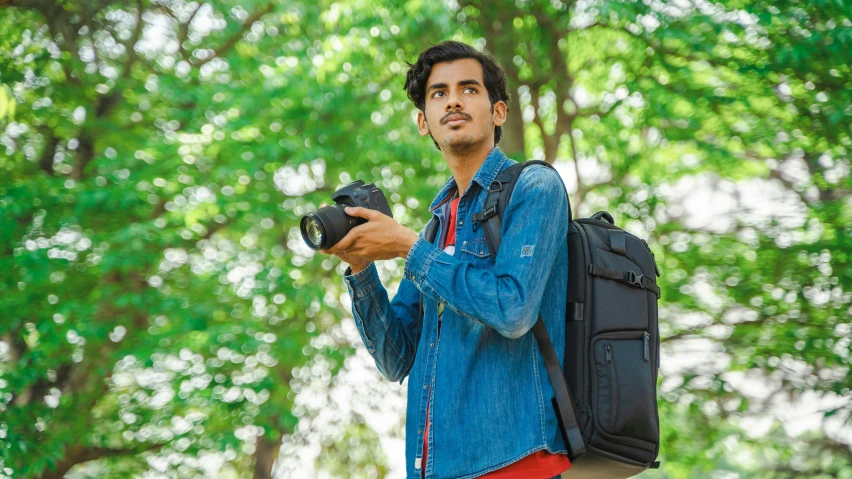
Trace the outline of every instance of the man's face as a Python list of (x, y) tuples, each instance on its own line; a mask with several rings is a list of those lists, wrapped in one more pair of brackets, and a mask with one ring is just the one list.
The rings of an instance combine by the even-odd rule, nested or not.
[(492, 107), (484, 82), (482, 65), (475, 59), (462, 59), (434, 65), (428, 78), (424, 111), (418, 112), (418, 129), (422, 136), (430, 134), (443, 151), (456, 151), (461, 152), (474, 150), (483, 143), (487, 143), (492, 148), (494, 144), (494, 127), (502, 125), (505, 120), (506, 106), (504, 102), (498, 102)]

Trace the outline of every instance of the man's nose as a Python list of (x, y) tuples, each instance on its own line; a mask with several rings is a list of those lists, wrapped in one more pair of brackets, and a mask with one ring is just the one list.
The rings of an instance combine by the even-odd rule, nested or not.
[(461, 100), (461, 96), (457, 93), (450, 92), (448, 95), (448, 99), (446, 105), (446, 111), (455, 110), (459, 110), (463, 109), (463, 104)]

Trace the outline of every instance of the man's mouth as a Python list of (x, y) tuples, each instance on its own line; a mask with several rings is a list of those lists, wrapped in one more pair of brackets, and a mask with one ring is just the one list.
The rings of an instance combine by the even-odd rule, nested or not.
[(444, 123), (447, 126), (453, 127), (454, 126), (460, 125), (468, 120), (467, 116), (462, 114), (452, 114), (445, 118)]

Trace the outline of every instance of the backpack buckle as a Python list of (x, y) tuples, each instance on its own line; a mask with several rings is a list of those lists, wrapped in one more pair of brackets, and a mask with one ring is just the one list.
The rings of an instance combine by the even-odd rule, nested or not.
[(502, 191), (502, 183), (498, 181), (493, 181), (489, 189), (490, 192), (495, 193)]
[(489, 207), (485, 207), (482, 212), (477, 213), (473, 213), (472, 218), (474, 225), (488, 220), (497, 214), (496, 206), (491, 206)]
[(474, 225), (488, 220), (497, 214), (496, 206), (491, 206), (489, 207), (485, 207), (482, 212), (477, 213), (473, 213), (472, 218)]
[(636, 273), (632, 271), (627, 271), (624, 279), (629, 283), (634, 286), (641, 288), (643, 288), (643, 281), (644, 277), (642, 274)]

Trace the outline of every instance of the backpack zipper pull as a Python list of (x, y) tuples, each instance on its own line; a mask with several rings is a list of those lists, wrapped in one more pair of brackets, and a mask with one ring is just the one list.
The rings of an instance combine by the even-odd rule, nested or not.
[(609, 364), (613, 363), (612, 362), (612, 354), (610, 345), (606, 345), (605, 347), (606, 357), (606, 362)]
[(649, 359), (649, 333), (645, 332), (644, 334), (643, 332), (643, 340), (644, 344), (643, 351), (643, 359), (646, 361), (650, 360)]

